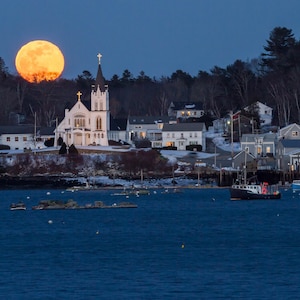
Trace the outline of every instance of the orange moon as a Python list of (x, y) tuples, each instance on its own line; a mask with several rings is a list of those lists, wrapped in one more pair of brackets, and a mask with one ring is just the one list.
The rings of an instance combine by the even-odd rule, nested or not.
[(52, 81), (56, 79), (60, 76), (63, 71), (64, 67), (64, 57), (61, 51), (57, 46), (52, 43), (48, 41), (42, 40), (36, 40), (28, 43), (21, 47), (16, 56), (15, 61), (15, 65), (17, 70), (21, 77), (29, 82), (34, 83), (38, 83), (42, 81)]

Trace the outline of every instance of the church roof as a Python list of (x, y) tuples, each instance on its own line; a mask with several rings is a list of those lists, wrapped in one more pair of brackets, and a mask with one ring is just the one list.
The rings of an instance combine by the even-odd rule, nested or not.
[(101, 92), (105, 92), (105, 81), (103, 75), (101, 65), (99, 60), (99, 62), (98, 69), (96, 78), (94, 90), (96, 91), (98, 87), (99, 85), (99, 87), (101, 91)]

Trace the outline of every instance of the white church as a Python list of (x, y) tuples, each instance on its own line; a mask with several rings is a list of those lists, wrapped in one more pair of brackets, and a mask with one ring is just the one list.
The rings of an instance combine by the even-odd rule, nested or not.
[(95, 84), (92, 88), (91, 93), (91, 101), (85, 105), (81, 100), (81, 92), (77, 92), (77, 103), (70, 109), (66, 109), (64, 118), (55, 130), (55, 146), (57, 146), (57, 142), (60, 137), (67, 146), (72, 145), (77, 146), (86, 146), (91, 145), (108, 146), (108, 133), (110, 129), (109, 95), (108, 87), (105, 83), (101, 67), (101, 60), (102, 54), (97, 55), (99, 61), (97, 74)]

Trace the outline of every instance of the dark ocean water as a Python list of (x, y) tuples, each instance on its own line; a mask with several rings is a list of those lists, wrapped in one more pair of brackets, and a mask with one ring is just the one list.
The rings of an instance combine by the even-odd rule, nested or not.
[[(128, 200), (138, 204), (138, 209), (76, 210), (35, 211), (29, 209), (43, 199), (73, 199), (82, 204), (100, 199), (109, 205), (126, 199), (111, 195), (112, 191), (77, 192), (73, 193), (52, 190), (49, 196), (46, 190), (33, 190), (1, 191), (0, 264), (0, 299), (300, 299), (300, 196), (284, 189), (282, 200), (240, 201), (230, 201), (228, 189), (207, 189), (195, 190), (189, 189), (177, 194), (161, 194), (159, 190), (149, 196), (132, 197)], [(8, 211), (9, 203), (23, 200), (27, 206), (27, 211)]]

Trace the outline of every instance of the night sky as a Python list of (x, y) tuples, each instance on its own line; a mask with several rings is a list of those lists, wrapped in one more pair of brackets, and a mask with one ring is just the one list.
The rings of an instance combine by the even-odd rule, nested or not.
[(50, 41), (58, 46), (65, 56), (65, 69), (61, 77), (69, 79), (75, 78), (85, 70), (90, 71), (95, 77), (98, 63), (97, 53), (102, 53), (102, 68), (105, 76), (108, 80), (115, 74), (121, 76), (126, 68), (136, 77), (143, 70), (147, 76), (158, 78), (169, 76), (178, 69), (195, 76), (201, 71), (210, 71), (215, 65), (224, 68), (238, 59), (246, 61), (259, 57), (262, 52), (271, 31), (277, 26), (290, 28), (298, 40), (300, 36), (300, 0), (281, 1), (277, 0), (169, 0), (113, 0), (109, 1), (91, 0), (86, 1), (78, 0), (25, 0), (3, 0), (1, 4), (0, 33), (1, 37), (0, 57), (2, 57), (10, 73), (17, 74), (14, 64), (16, 54), (20, 47), (31, 40), (41, 39)]

